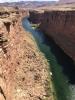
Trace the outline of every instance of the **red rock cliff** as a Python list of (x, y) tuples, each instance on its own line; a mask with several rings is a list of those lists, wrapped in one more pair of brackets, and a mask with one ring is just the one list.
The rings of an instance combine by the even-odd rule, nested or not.
[(40, 27), (42, 31), (43, 31), (48, 35), (52, 37), (59, 46), (63, 49), (66, 54), (68, 54), (75, 62), (75, 11), (45, 11), (43, 18), (43, 22), (42, 20)]

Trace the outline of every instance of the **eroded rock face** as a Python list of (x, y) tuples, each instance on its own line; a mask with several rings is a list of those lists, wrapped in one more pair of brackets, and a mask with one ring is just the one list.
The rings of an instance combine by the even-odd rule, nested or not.
[(17, 30), (15, 30), (16, 26), (18, 23), (14, 23), (15, 27), (13, 25), (13, 21), (15, 22), (16, 15), (15, 14), (14, 16), (15, 12), (13, 13), (8, 11), (8, 13), (4, 13), (7, 11), (3, 10), (3, 14), (1, 15), (0, 16), (0, 100), (13, 100), (13, 93), (12, 95), (13, 91), (14, 83), (12, 80), (13, 80), (13, 74), (14, 76), (12, 68), (13, 66), (13, 70), (15, 66), (14, 66), (10, 63), (13, 62), (14, 64), (13, 60), (11, 60), (12, 57), (10, 56), (12, 56), (10, 51), (11, 45), (11, 41), (13, 41), (14, 35), (15, 33), (16, 35)]
[(44, 13), (44, 17), (42, 22), (40, 26), (41, 30), (43, 31), (48, 35), (52, 37), (59, 46), (63, 49), (66, 54), (68, 54), (75, 62), (75, 11), (47, 11)]

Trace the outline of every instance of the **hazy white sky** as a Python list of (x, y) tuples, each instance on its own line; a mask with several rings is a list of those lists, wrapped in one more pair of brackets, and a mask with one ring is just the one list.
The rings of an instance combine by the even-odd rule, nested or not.
[(24, 1), (59, 1), (57, 0), (0, 0), (1, 4), (3, 2), (13, 2)]

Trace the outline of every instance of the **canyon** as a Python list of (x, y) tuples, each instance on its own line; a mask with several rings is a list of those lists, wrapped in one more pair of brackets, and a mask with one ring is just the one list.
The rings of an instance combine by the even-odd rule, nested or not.
[(24, 10), (20, 9), (18, 9), (10, 7), (0, 7), (0, 100), (43, 100), (47, 99), (50, 100), (54, 100), (53, 93), (53, 89), (51, 79), (48, 70), (48, 63), (44, 55), (40, 52), (34, 39), (30, 33), (25, 30), (22, 26), (22, 20), (23, 18), (28, 16), (28, 12)]
[[(41, 13), (41, 16), (40, 13), (38, 13), (38, 12), (42, 12), (39, 9), (38, 12), (36, 11), (36, 15), (34, 11), (32, 11), (34, 14), (30, 13), (30, 17), (31, 17), (33, 24), (35, 21), (32, 20), (35, 20), (35, 16), (36, 16), (36, 19), (38, 19), (38, 22), (37, 23), (40, 23), (40, 25), (39, 28), (41, 31), (43, 31), (44, 33), (53, 38), (53, 39), (59, 45), (60, 48), (62, 48), (63, 51), (66, 53), (67, 55), (73, 59), (73, 61), (75, 61), (75, 10), (70, 8), (70, 7), (69, 8), (63, 8), (63, 7), (55, 6), (55, 7), (51, 7), (45, 11), (44, 11), (44, 13)], [(35, 16), (31, 17), (31, 14), (33, 15), (35, 14)], [(39, 15), (38, 15), (39, 17), (37, 17), (37, 12)], [(42, 19), (41, 21), (40, 19)], [(56, 9), (56, 8), (58, 8)], [(39, 21), (40, 20), (40, 22)]]
[[(73, 89), (72, 87), (75, 83), (74, 72), (75, 74), (75, 69), (73, 64), (75, 61), (75, 13), (75, 9), (74, 4), (67, 4), (69, 5), (63, 4), (56, 4), (52, 2), (52, 7), (47, 1), (45, 6), (43, 1), (42, 4), (35, 2), (29, 2), (28, 4), (28, 8), (22, 7), (22, 6), (24, 2), (23, 1), (21, 6), (19, 2), (17, 5), (19, 5), (19, 9), (15, 4), (17, 3), (12, 3), (13, 7), (10, 7), (10, 2), (9, 5), (5, 3), (9, 7), (4, 7), (2, 3), (0, 9), (0, 100), (68, 100), (69, 96), (69, 91), (70, 91), (69, 87), (71, 86), (71, 89)], [(66, 64), (64, 60), (64, 59), (67, 59)], [(59, 59), (60, 57), (61, 61), (59, 62), (58, 58)], [(63, 51), (59, 53), (58, 52), (62, 50)], [(55, 50), (56, 52), (58, 54), (55, 54)], [(58, 50), (58, 48), (61, 49), (61, 50)], [(32, 7), (33, 4), (34, 7)], [(29, 9), (32, 8), (32, 10)], [(62, 64), (59, 63), (61, 62)]]

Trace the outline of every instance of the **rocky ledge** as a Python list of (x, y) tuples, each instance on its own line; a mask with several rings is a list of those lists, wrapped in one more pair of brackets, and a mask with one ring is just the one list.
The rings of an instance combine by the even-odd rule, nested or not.
[(54, 100), (53, 97), (52, 83), (51, 82), (49, 78), (48, 69), (48, 64), (43, 55), (40, 53), (34, 40), (30, 33), (26, 32), (22, 27), (21, 21), (24, 16), (27, 16), (27, 14), (25, 11), (13, 9), (9, 7), (10, 8), (3, 8), (3, 12), (1, 9), (0, 16), (0, 100), (46, 100), (46, 99), (50, 100)]

